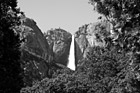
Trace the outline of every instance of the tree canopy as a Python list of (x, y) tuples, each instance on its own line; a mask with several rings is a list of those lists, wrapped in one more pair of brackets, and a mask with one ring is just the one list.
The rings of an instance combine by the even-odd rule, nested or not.
[(3, 93), (19, 93), (19, 92), (22, 86), (23, 88), (22, 75), (21, 71), (22, 73), (20, 58), (20, 39), (18, 33), (16, 33), (14, 29), (15, 27), (16, 26), (20, 24), (19, 18), (18, 15), (20, 13), (19, 9), (15, 8), (17, 7), (17, 0), (0, 0), (0, 92)]

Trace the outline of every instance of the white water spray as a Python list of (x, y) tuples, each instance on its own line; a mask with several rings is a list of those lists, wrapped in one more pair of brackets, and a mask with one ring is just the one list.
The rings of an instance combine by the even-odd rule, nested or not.
[(75, 47), (74, 42), (74, 35), (72, 35), (72, 39), (70, 47), (69, 57), (68, 60), (69, 61), (67, 67), (71, 69), (71, 70), (75, 70), (76, 66), (75, 68), (75, 49), (74, 45)]

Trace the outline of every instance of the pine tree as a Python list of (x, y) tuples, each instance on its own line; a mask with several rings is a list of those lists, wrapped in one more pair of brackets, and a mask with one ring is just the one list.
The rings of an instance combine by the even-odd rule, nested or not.
[(16, 33), (15, 32), (14, 27), (18, 25), (20, 23), (19, 20), (18, 15), (20, 12), (19, 13), (19, 9), (15, 8), (17, 7), (17, 0), (0, 0), (0, 93), (19, 93), (20, 90), (23, 85), (21, 72), (22, 72), (20, 60), (20, 39), (18, 34)]

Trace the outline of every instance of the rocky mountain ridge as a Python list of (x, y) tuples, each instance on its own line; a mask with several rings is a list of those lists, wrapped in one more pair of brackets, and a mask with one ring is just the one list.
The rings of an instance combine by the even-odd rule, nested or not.
[[(53, 72), (53, 70), (57, 70), (57, 68), (62, 68), (58, 65), (67, 66), (68, 62), (69, 53), (72, 35), (68, 32), (60, 28), (48, 30), (47, 32), (43, 33), (41, 31), (34, 20), (26, 17), (25, 16), (21, 16), (21, 22), (22, 24), (15, 30), (20, 33), (21, 39), (24, 39), (24, 41), (21, 48), (22, 54), (21, 58), (24, 63), (24, 70), (27, 76), (28, 77), (24, 80), (28, 83), (30, 80), (30, 84), (27, 85), (30, 85), (34, 82), (38, 80), (40, 80), (46, 77), (50, 77)], [(79, 28), (79, 30), (75, 32), (75, 52), (76, 66), (78, 66), (80, 60), (81, 60), (84, 58), (86, 58), (86, 54), (89, 48), (91, 47), (98, 46), (103, 47), (105, 46), (104, 33), (102, 32), (107, 31), (109, 31), (109, 24), (105, 22), (99, 22), (95, 23), (87, 24)]]

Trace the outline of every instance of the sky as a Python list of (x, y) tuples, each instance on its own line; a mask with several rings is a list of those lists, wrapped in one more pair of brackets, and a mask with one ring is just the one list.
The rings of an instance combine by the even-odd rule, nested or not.
[(87, 24), (91, 23), (96, 22), (99, 15), (94, 11), (93, 10), (93, 6), (92, 6), (87, 2), (90, 0), (18, 0), (18, 7), (20, 7), (21, 11), (23, 11), (25, 13), (26, 17), (28, 17), (35, 20), (37, 24), (41, 30), (42, 32), (46, 32), (48, 30), (57, 28), (61, 28), (73, 34), (78, 30), (78, 28), (85, 24)]

